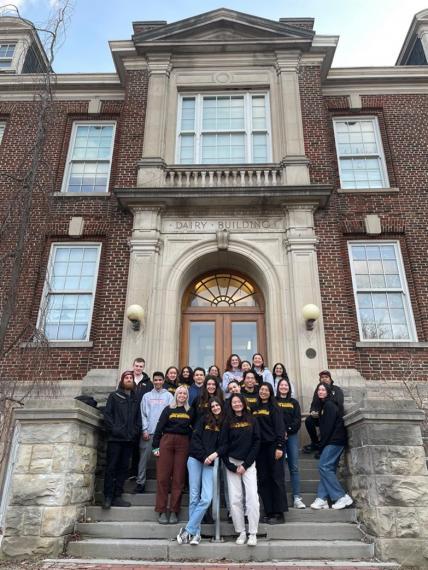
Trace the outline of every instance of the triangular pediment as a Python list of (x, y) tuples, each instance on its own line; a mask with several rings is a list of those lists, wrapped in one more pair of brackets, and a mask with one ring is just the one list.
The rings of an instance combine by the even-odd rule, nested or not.
[(267, 47), (270, 43), (275, 49), (287, 46), (299, 47), (304, 50), (309, 48), (315, 33), (311, 30), (304, 29), (284, 23), (262, 18), (223, 8), (169, 24), (165, 24), (138, 34), (134, 35), (133, 39), (136, 46), (145, 51), (150, 48), (163, 49), (178, 49), (193, 45), (206, 46), (227, 45), (230, 50), (235, 46), (240, 49), (247, 49), (251, 46)]

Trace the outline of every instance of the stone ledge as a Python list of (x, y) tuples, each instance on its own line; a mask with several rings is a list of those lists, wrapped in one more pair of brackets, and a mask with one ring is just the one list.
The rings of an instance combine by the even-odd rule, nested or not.
[(64, 192), (56, 192), (52, 194), (54, 197), (71, 198), (91, 197), (100, 198), (108, 198), (112, 195), (111, 194), (110, 192), (82, 192), (78, 193)]
[[(382, 402), (381, 407), (376, 407), (376, 405), (370, 405), (352, 410), (343, 417), (346, 428), (365, 420), (373, 422), (398, 422), (403, 421), (421, 423), (425, 420), (425, 415), (424, 411), (416, 407), (415, 403), (409, 400), (408, 402)], [(407, 404), (403, 410), (403, 403)], [(379, 406), (379, 400), (375, 403)]]
[(47, 345), (35, 342), (24, 342), (20, 343), (19, 348), (39, 348), (43, 347), (54, 348), (92, 348), (94, 344), (93, 341), (49, 341), (45, 344)]
[(398, 193), (400, 188), (394, 187), (388, 188), (377, 188), (371, 189), (373, 188), (350, 189), (338, 188), (336, 193), (345, 194), (373, 194), (384, 193), (382, 194), (389, 193)]
[(392, 348), (395, 350), (399, 348), (409, 348), (424, 349), (428, 348), (428, 342), (382, 342), (376, 341), (372, 342), (366, 341), (359, 341), (355, 343), (357, 348)]
[(66, 399), (62, 400), (29, 400), (23, 408), (16, 409), (14, 413), (16, 420), (23, 422), (52, 422), (72, 420), (97, 427), (101, 426), (102, 415), (100, 411), (74, 399)]

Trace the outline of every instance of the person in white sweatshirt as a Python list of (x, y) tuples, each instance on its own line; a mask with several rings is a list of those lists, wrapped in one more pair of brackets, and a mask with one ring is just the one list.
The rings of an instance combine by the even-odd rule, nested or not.
[(163, 388), (164, 380), (164, 374), (157, 370), (153, 375), (153, 382), (154, 388), (149, 392), (144, 395), (141, 401), (142, 431), (139, 444), (140, 450), (140, 458), (138, 468), (137, 484), (135, 490), (136, 493), (143, 493), (145, 488), (147, 463), (152, 451), (152, 438), (162, 410), (172, 402), (173, 398), (172, 394)]

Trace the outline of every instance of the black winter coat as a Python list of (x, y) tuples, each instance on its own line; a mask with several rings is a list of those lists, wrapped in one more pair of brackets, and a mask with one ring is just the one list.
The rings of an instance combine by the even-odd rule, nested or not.
[(135, 391), (131, 391), (128, 396), (123, 389), (119, 389), (114, 392), (110, 393), (104, 412), (104, 418), (108, 436), (108, 441), (120, 441), (127, 442), (134, 441), (137, 436), (141, 433), (142, 425), (142, 421), (138, 396)]

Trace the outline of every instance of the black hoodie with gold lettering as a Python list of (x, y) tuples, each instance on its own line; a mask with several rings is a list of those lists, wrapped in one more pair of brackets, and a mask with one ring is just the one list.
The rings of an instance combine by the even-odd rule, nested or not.
[(256, 409), (253, 411), (253, 415), (257, 420), (260, 428), (261, 444), (266, 443), (276, 443), (276, 449), (282, 450), (284, 447), (284, 440), (285, 428), (281, 411), (277, 406), (268, 402), (266, 403), (260, 402)]
[(250, 416), (250, 418), (234, 416), (223, 424), (220, 434), (220, 445), (222, 452), (222, 458), (228, 470), (236, 472), (237, 466), (229, 461), (229, 457), (243, 461), (242, 465), (247, 469), (253, 464), (257, 455), (260, 444), (260, 429), (257, 421)]
[(180, 406), (173, 408), (169, 407), (164, 408), (161, 414), (154, 433), (152, 445), (153, 449), (159, 448), (160, 440), (163, 435), (168, 433), (173, 434), (190, 436), (192, 431), (193, 411), (192, 409), (186, 410), (184, 406)]

